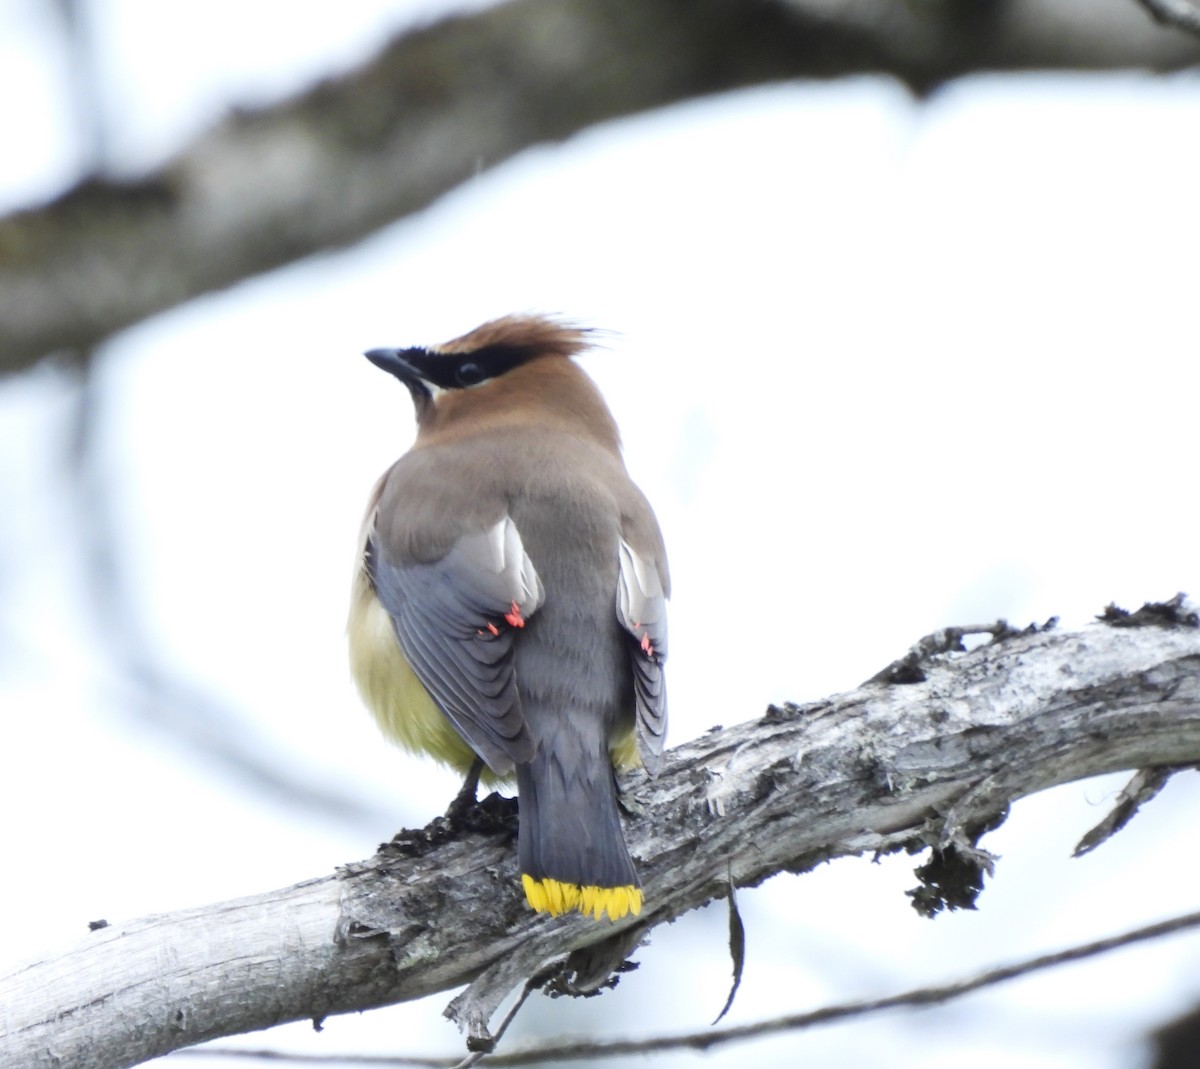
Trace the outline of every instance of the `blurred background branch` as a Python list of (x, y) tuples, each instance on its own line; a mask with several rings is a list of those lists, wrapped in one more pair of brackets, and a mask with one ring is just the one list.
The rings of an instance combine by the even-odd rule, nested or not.
[(183, 301), (328, 248), (342, 246), (424, 207), (468, 178), (537, 143), (562, 140), (593, 124), (691, 98), (786, 79), (827, 79), (882, 73), (925, 95), (951, 79), (982, 72), (1045, 70), (1176, 70), (1200, 61), (1200, 42), (1153, 25), (1130, 0), (941, 0), (899, 5), (879, 0), (848, 5), (820, 0), (609, 0), (516, 0), (468, 17), (452, 18), (401, 36), (360, 69), (324, 80), (298, 96), (263, 109), (236, 112), (156, 171), (123, 181), (93, 173), (48, 204), (0, 219), (0, 371), (16, 371), (61, 348), (89, 351), (114, 333)]
[[(68, 407), (66, 501), (71, 513), (68, 544), (77, 551), (84, 583), (78, 603), (106, 663), (108, 679), (102, 700), (115, 713), (155, 730), (163, 739), (221, 770), (222, 774), (274, 804), (354, 828), (386, 819), (380, 808), (342, 788), (321, 785), (318, 779), (279, 760), (276, 747), (249, 727), (248, 718), (172, 668), (140, 617), (128, 553), (112, 485), (113, 467), (104, 449), (107, 394), (97, 372), (96, 353), (108, 336), (102, 334), (76, 338), (87, 346), (56, 348), (53, 353), (67, 378), (73, 403)], [(105, 186), (113, 169), (104, 67), (91, 20), (96, 14), (83, 0), (49, 0), (60, 16), (83, 163), (95, 184)], [(83, 224), (87, 232), (120, 224), (112, 219), (86, 221), (73, 212), (57, 221), (66, 233)], [(48, 279), (32, 263), (6, 265), (30, 278), (35, 289)], [(73, 252), (84, 261), (101, 251), (85, 239)], [(68, 294), (56, 293), (48, 299), (71, 303)], [(124, 281), (136, 289), (138, 268)], [(61, 231), (53, 243), (66, 241)]]
[(192, 757), (209, 762), (244, 788), (256, 792), (267, 802), (287, 808), (299, 816), (338, 822), (353, 828), (389, 820), (379, 805), (354, 794), (348, 787), (322, 786), (318, 777), (280, 761), (276, 747), (252, 728), (248, 718), (172, 667), (140, 617), (134, 592), (135, 584), (110, 481), (113, 468), (104, 452), (105, 396), (90, 355), (72, 368), (75, 403), (70, 415), (70, 465), (65, 492), (74, 512), (69, 528), (81, 561), (87, 589), (81, 591), (80, 604), (112, 677), (101, 702), (113, 713), (153, 730)]
[(1176, 27), (1193, 34), (1200, 34), (1200, 9), (1190, 0), (1139, 0), (1155, 19), (1164, 25)]

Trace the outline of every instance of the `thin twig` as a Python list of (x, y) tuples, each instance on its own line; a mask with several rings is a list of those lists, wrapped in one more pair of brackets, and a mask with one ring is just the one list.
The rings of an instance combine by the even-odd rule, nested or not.
[[(492, 1038), (491, 1049), (499, 1042), (532, 992), (544, 984), (552, 970), (545, 970), (527, 979), (519, 995), (504, 1017)], [(490, 1052), (483, 1050), (477, 1050), (470, 1053), (459, 1062), (455, 1064), (454, 1069), (470, 1069)]]
[(912, 646), (904, 656), (893, 662), (870, 678), (866, 683), (882, 683), (899, 685), (923, 682), (926, 678), (923, 668), (933, 657), (947, 653), (968, 652), (963, 639), (972, 636), (988, 634), (992, 643), (997, 643), (1022, 634), (1032, 634), (1052, 629), (1058, 625), (1057, 617), (1052, 617), (1044, 625), (1031, 624), (1023, 630), (1011, 627), (1006, 620), (1000, 619), (993, 623), (947, 627), (925, 636)]
[(1155, 21), (1200, 36), (1200, 9), (1189, 0), (1137, 0), (1146, 9)]
[[(539, 1063), (656, 1053), (684, 1049), (705, 1051), (716, 1046), (789, 1031), (795, 1031), (893, 1009), (939, 1005), (973, 992), (1044, 970), (1093, 957), (1124, 947), (1200, 926), (1200, 912), (1194, 912), (1113, 936), (990, 970), (972, 978), (868, 1000), (840, 1004), (738, 1026), (675, 1035), (605, 1042), (579, 1041), (532, 1047), (484, 1056), (483, 1064), (490, 1067), (526, 1066)], [(275, 1051), (212, 1047), (176, 1052), (182, 1056), (235, 1056), (308, 1065), (348, 1065), (429, 1069), (448, 1069), (462, 1063), (452, 1058), (363, 1055), (293, 1055)]]
[(123, 551), (102, 438), (109, 416), (96, 371), (97, 353), (86, 351), (75, 355), (75, 401), (68, 428), (67, 491), (78, 518), (73, 526), (88, 586), (81, 592), (88, 602), (82, 607), (92, 615), (90, 628), (116, 677), (106, 693), (112, 706), (137, 716), (142, 724), (159, 730), (193, 756), (204, 756), (222, 771), (232, 771), (240, 783), (294, 812), (299, 808), (356, 829), (388, 817), (362, 793), (318, 783), (313, 775), (296, 773), (269, 756), (275, 751), (252, 728), (248, 717), (177, 671), (161, 656), (138, 610), (128, 554)]
[(1174, 767), (1160, 767), (1138, 770), (1119, 794), (1113, 806), (1105, 818), (1082, 837), (1073, 852), (1073, 857), (1080, 857), (1090, 852), (1124, 828), (1138, 812), (1141, 806), (1155, 797), (1170, 778), (1181, 769)]

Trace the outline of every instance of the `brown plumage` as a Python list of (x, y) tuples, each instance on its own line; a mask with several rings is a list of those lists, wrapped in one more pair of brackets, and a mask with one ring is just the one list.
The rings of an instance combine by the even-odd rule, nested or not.
[(419, 428), (416, 444), (378, 481), (364, 523), (350, 617), (351, 669), (364, 699), (390, 738), (465, 771), (478, 754), (494, 776), (516, 775), (521, 805), (519, 860), (527, 896), (533, 908), (554, 913), (572, 910), (616, 918), (641, 907), (641, 889), (621, 833), (613, 768), (642, 761), (652, 770), (662, 749), (667, 717), (662, 665), (666, 652), (665, 600), (669, 591), (665, 551), (653, 512), (624, 469), (616, 425), (594, 384), (570, 358), (587, 345), (587, 332), (548, 318), (514, 315), (488, 324), (433, 349), (373, 350), (367, 357), (405, 382), (414, 400)]

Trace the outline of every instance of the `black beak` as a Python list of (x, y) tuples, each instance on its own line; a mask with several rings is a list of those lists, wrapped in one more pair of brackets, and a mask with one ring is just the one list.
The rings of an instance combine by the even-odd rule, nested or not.
[(419, 348), (400, 349), (380, 348), (367, 351), (364, 355), (376, 366), (397, 378), (408, 388), (419, 415), (432, 398), (432, 392), (420, 368), (419, 359), (428, 357), (427, 351)]
[(407, 384), (412, 384), (414, 380), (419, 380), (421, 376), (415, 365), (408, 357), (413, 350), (382, 348), (368, 350), (364, 355), (376, 366), (399, 378)]

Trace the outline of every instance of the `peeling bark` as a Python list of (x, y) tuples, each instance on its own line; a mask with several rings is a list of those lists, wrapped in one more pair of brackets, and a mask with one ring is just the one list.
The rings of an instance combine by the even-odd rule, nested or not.
[(993, 825), (1013, 801), (1056, 784), (1122, 769), (1183, 766), (1200, 762), (1200, 628), (1157, 616), (1152, 627), (1093, 625), (1074, 632), (998, 630), (998, 639), (969, 653), (930, 652), (921, 665), (923, 681), (904, 684), (877, 682), (809, 705), (773, 707), (758, 721), (711, 732), (668, 753), (656, 780), (634, 772), (622, 781), (634, 810), (626, 830), (646, 888), (643, 915), (606, 926), (576, 916), (554, 919), (531, 914), (520, 897), (510, 825), (502, 809), (478, 814), (477, 830), (454, 836), (438, 821), (340, 872), (272, 893), (102, 928), (70, 949), (0, 978), (0, 1063), (39, 1069), (64, 1064), (85, 1069), (125, 1067), (183, 1046), (289, 1021), (377, 1007), (469, 984), (449, 1009), (476, 1049), (486, 1049), (495, 1008), (513, 988), (574, 951), (594, 961), (619, 960), (636, 934), (728, 893), (728, 882), (750, 887), (781, 871), (804, 872), (834, 857), (904, 849), (986, 870), (992, 859), (974, 845), (982, 827)]

